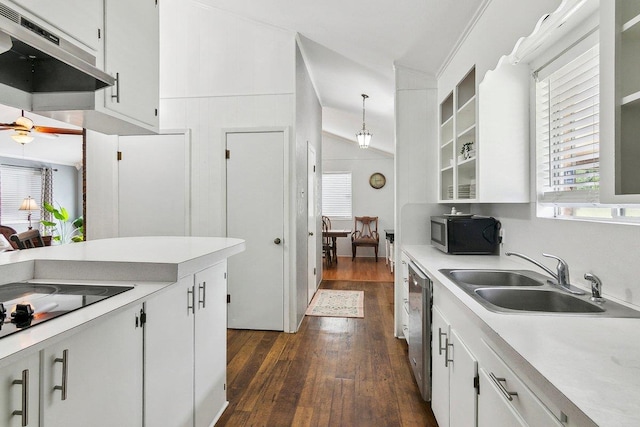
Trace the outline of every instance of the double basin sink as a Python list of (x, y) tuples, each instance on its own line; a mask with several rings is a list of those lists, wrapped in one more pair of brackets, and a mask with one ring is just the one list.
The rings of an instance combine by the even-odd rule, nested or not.
[(611, 301), (596, 303), (589, 300), (590, 293), (580, 296), (571, 294), (552, 284), (549, 278), (537, 272), (525, 270), (495, 270), (473, 269), (440, 269), (442, 273), (488, 310), (501, 313), (521, 313), (542, 314), (549, 313), (612, 317), (619, 317), (640, 318), (640, 312)]

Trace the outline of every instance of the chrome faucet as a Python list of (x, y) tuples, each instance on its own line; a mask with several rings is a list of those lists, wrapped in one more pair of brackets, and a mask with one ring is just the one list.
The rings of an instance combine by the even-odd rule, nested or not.
[(523, 254), (512, 252), (507, 252), (506, 256), (516, 256), (526, 260), (534, 264), (546, 272), (556, 280), (556, 283), (551, 282), (552, 284), (557, 286), (561, 289), (570, 293), (578, 295), (583, 295), (585, 292), (570, 284), (569, 271), (569, 265), (562, 259), (554, 255), (543, 253), (543, 256), (552, 258), (558, 261), (555, 273), (550, 269), (539, 262)]
[(595, 302), (600, 303), (605, 302), (605, 299), (601, 297), (602, 283), (598, 277), (591, 273), (585, 273), (584, 279), (591, 283), (592, 296), (590, 299)]

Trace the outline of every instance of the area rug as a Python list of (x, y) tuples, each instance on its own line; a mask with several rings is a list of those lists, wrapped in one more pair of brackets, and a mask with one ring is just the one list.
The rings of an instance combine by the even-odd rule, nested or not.
[(364, 291), (333, 290), (325, 289), (319, 289), (316, 293), (307, 310), (305, 315), (313, 316), (336, 317), (347, 317), (364, 318)]

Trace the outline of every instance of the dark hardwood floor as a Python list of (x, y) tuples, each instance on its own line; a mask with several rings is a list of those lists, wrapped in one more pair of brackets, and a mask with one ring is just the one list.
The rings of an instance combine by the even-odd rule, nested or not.
[(229, 406), (216, 425), (225, 426), (437, 426), (429, 405), (422, 401), (408, 362), (406, 342), (393, 337), (393, 278), (382, 258), (377, 264), (371, 259), (370, 265), (376, 272), (360, 276), (369, 281), (357, 281), (354, 271), (364, 266), (369, 260), (341, 258), (337, 266), (326, 268), (321, 288), (334, 289), (365, 290), (365, 315), (364, 319), (352, 318), (305, 317), (298, 332), (291, 334), (268, 331), (228, 330), (228, 364), (227, 377)]

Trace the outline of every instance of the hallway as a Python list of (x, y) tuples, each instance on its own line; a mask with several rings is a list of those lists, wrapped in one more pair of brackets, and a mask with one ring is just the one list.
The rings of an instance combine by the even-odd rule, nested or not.
[[(393, 337), (393, 277), (382, 258), (377, 264), (373, 259), (360, 258), (353, 262), (348, 258), (340, 258), (337, 266), (326, 268), (321, 288), (332, 289), (365, 290), (365, 319), (351, 318), (305, 317), (298, 332), (294, 334), (266, 331), (228, 330), (228, 368), (227, 377), (229, 406), (217, 425), (224, 426), (437, 426), (428, 404), (422, 401), (408, 362), (406, 342)], [(362, 274), (365, 267), (372, 274)], [(327, 280), (328, 276), (339, 280)]]

